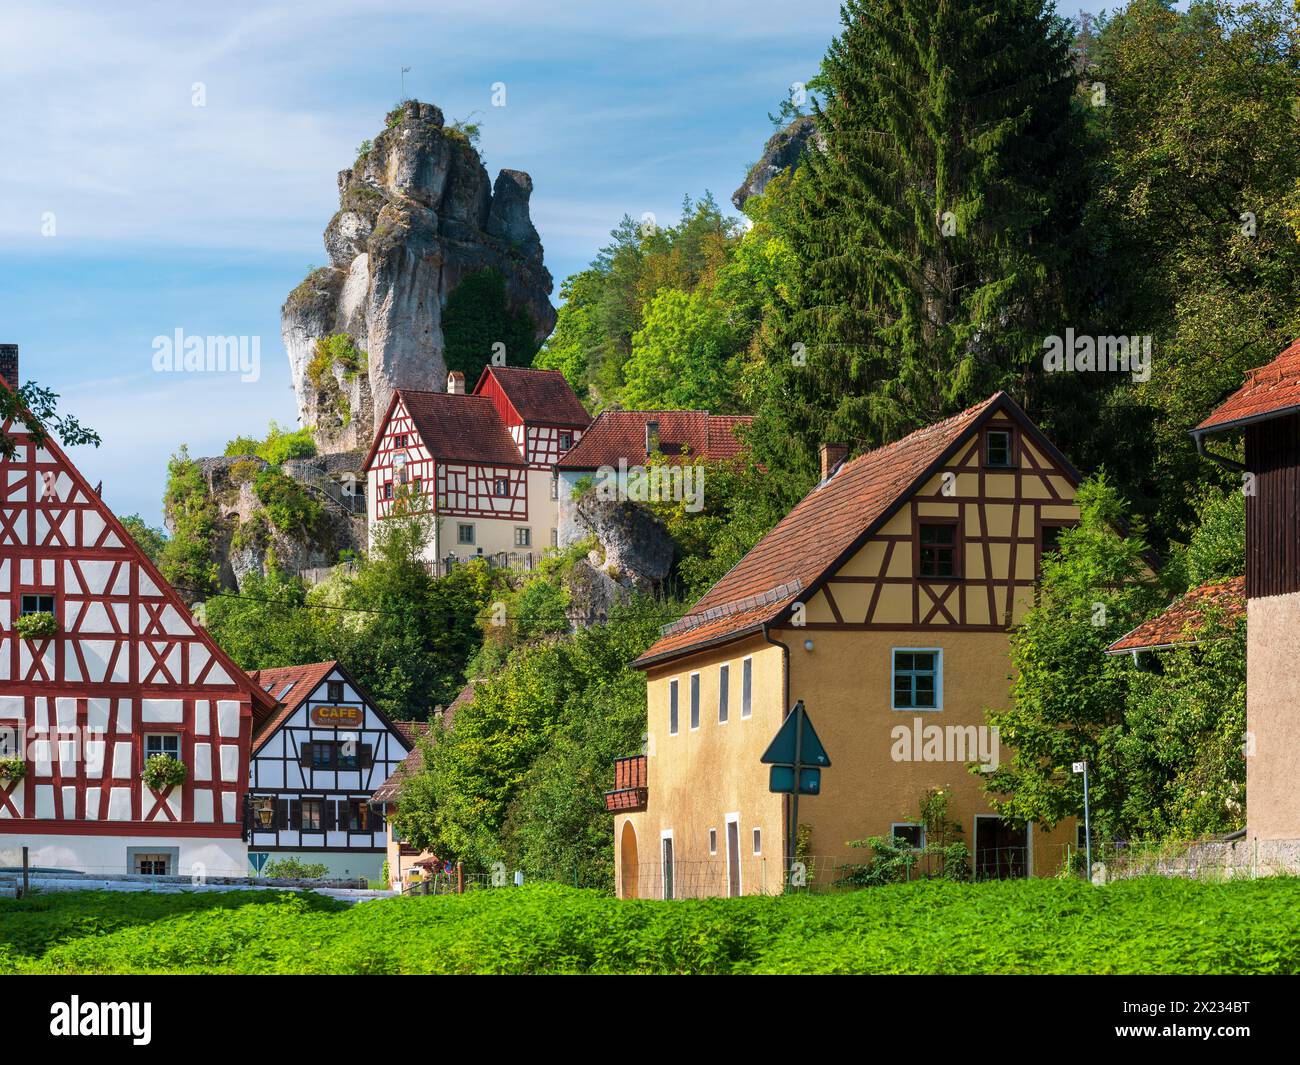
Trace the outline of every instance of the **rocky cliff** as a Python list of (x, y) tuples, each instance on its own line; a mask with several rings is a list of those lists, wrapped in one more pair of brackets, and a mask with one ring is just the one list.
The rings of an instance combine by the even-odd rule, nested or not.
[(799, 116), (769, 138), (761, 158), (750, 169), (743, 183), (732, 195), (732, 203), (739, 209), (743, 209), (745, 202), (752, 196), (761, 195), (773, 177), (781, 173), (794, 169), (810, 144), (816, 148), (821, 148), (821, 138), (817, 135), (814, 120), (808, 116)]
[(466, 130), (445, 124), (442, 111), (434, 105), (409, 100), (389, 114), (386, 128), (363, 148), (353, 167), (338, 174), (339, 208), (325, 229), (324, 242), (330, 265), (314, 271), (290, 294), (282, 309), (282, 336), (290, 361), (301, 423), (315, 428), (318, 448), (329, 453), (367, 447), (395, 387), (441, 390), (445, 384), (443, 313), (448, 298), (465, 278), (493, 270), (503, 279), (506, 311), (528, 317), (540, 342), (555, 324), (555, 310), (548, 299), (554, 283), (543, 262), (543, 248), (529, 214), (532, 179), (523, 171), (501, 170), (492, 184)]

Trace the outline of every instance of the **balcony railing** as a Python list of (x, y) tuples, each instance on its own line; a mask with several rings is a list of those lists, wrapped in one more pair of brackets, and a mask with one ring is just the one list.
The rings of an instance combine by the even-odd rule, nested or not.
[(646, 755), (638, 755), (615, 759), (615, 788), (604, 793), (607, 810), (613, 812), (633, 812), (646, 809), (648, 797)]

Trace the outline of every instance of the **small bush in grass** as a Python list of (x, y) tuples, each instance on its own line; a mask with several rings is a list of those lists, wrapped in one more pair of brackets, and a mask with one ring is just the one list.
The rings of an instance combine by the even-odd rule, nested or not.
[(306, 863), (294, 858), (286, 858), (280, 860), (268, 862), (263, 871), (265, 876), (269, 878), (290, 879), (320, 879), (326, 876), (328, 869), (327, 865), (320, 863)]

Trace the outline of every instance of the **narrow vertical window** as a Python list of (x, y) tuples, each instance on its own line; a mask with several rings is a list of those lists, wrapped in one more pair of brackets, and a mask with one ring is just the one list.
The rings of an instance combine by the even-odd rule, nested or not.
[(741, 718), (747, 718), (751, 716), (752, 708), (752, 658), (745, 658), (742, 664), (742, 689)]
[(676, 735), (678, 732), (679, 721), (678, 710), (678, 682), (676, 678), (669, 682), (669, 735)]
[(698, 672), (690, 675), (690, 729), (695, 730), (700, 727), (700, 678)]
[(719, 692), (718, 715), (719, 723), (727, 723), (729, 714), (729, 665), (722, 664), (719, 671)]

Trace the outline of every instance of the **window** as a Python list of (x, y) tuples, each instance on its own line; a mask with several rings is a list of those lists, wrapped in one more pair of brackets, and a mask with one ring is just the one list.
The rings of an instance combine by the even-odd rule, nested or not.
[(920, 577), (941, 578), (955, 577), (959, 575), (957, 564), (957, 527), (955, 523), (921, 523), (919, 529), (919, 573)]
[(419, 475), (413, 478), (413, 493), (416, 495), (422, 495), (422, 479)]
[(558, 529), (553, 527), (550, 531), (550, 543), (552, 548), (558, 548)]
[(690, 678), (690, 730), (697, 730), (700, 726), (700, 678), (698, 673), (691, 673)]
[(550, 480), (550, 500), (558, 500), (559, 496), (559, 484), (558, 475), (553, 474)]
[(163, 876), (170, 875), (170, 855), (163, 853), (143, 853), (137, 852), (134, 856), (133, 871), (140, 875), (154, 875)]
[(509, 479), (506, 477), (496, 477), (494, 480), (494, 496), (503, 498), (509, 496)]
[(394, 497), (394, 492), (393, 483), (390, 481), (384, 483), (383, 487), (382, 498), (385, 500), (392, 500)]
[(353, 799), (348, 801), (348, 830), (355, 832), (368, 832), (372, 830), (371, 825), (370, 807), (368, 801), (363, 799)]
[(675, 735), (678, 733), (678, 679), (674, 679), (669, 682), (669, 735)]
[(925, 833), (923, 825), (915, 823), (894, 823), (891, 827), (891, 834), (894, 841), (905, 844), (911, 848), (919, 850), (925, 847)]
[(893, 654), (893, 709), (917, 709), (934, 710), (942, 708), (941, 650), (935, 649), (894, 649)]
[(53, 614), (55, 610), (55, 597), (49, 595), (23, 594), (21, 604), (21, 614), (26, 615), (40, 612)]
[(717, 851), (717, 834), (716, 829), (711, 828), (708, 833), (709, 839), (709, 850), (710, 854), (716, 855)]
[(331, 702), (336, 703), (344, 699), (344, 683), (340, 680), (329, 680), (327, 683), (327, 699)]
[(571, 432), (561, 432), (559, 435), (559, 448), (561, 453), (567, 452), (572, 447), (573, 441), (573, 436)]
[(408, 484), (408, 470), (406, 462), (403, 460), (398, 462), (397, 467), (399, 484), (403, 485)]
[(1066, 524), (1051, 524), (1043, 523), (1040, 529), (1040, 556), (1058, 550), (1061, 534), (1071, 526)]
[(674, 883), (674, 851), (671, 830), (667, 830), (661, 839), (662, 857), (663, 899), (668, 900), (675, 898)]
[(300, 822), (299, 827), (301, 831), (323, 831), (324, 821), (324, 801), (320, 799), (302, 799), (300, 806)]
[[(286, 684), (277, 697), (278, 701), (283, 701), (288, 694), (296, 684), (296, 681), (291, 681)], [(267, 690), (270, 690), (268, 686)]]
[(752, 710), (752, 658), (747, 658), (742, 661), (742, 673), (741, 718), (750, 718)]
[(309, 763), (313, 770), (331, 770), (334, 766), (334, 745), (328, 741), (318, 741), (307, 744)]
[(163, 733), (161, 734), (146, 734), (145, 739), (145, 755), (146, 759), (155, 755), (163, 754), (179, 759), (180, 755), (180, 733)]
[(719, 692), (718, 715), (719, 723), (727, 723), (729, 710), (728, 704), (729, 698), (729, 665), (723, 663), (719, 670)]
[(475, 526), (472, 524), (457, 524), (457, 543), (463, 545), (474, 545), (475, 541)]
[(757, 828), (753, 828), (753, 855), (761, 855), (762, 851), (761, 829)]
[(517, 547), (527, 547), (531, 546), (531, 530), (526, 527), (516, 527), (514, 530), (514, 545)]
[(336, 765), (339, 770), (355, 770), (360, 767), (359, 752), (360, 746), (353, 737), (334, 745), (336, 754)]
[(393, 447), (399, 449), (406, 448), (408, 445), (408, 434), (399, 434), (394, 437), (393, 443)]
[(1014, 439), (1013, 432), (1009, 429), (988, 429), (985, 435), (985, 465), (989, 467), (1009, 468), (1014, 466)]

